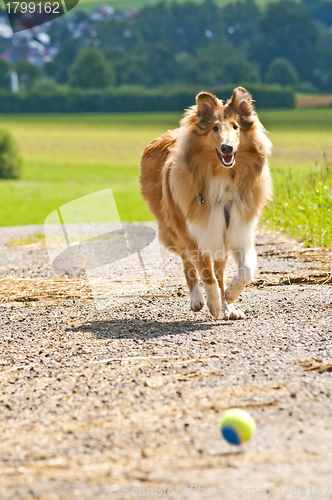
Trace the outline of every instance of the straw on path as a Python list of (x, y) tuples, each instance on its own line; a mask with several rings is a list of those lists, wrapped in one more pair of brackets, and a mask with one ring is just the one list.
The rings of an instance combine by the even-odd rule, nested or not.
[[(189, 312), (188, 295), (179, 259), (165, 253), (167, 276), (158, 288), (107, 310), (96, 310), (89, 283), (84, 275), (73, 277), (57, 275), (50, 266), (46, 251), (41, 242), (17, 247), (5, 244), (14, 236), (7, 228), (0, 253), (0, 306), (1, 328), (0, 387), (1, 474), (0, 499), (62, 499), (123, 498), (124, 486), (132, 488), (179, 488), (199, 485), (203, 488), (224, 488), (228, 495), (231, 488), (256, 488), (257, 494), (270, 485), (275, 496), (279, 494), (278, 486), (284, 484), (312, 486), (329, 484), (332, 453), (331, 416), (332, 407), (330, 367), (332, 363), (331, 340), (332, 329), (331, 254), (320, 249), (309, 249), (280, 235), (261, 233), (257, 241), (259, 265), (256, 281), (242, 294), (239, 305), (246, 311), (246, 320), (237, 322), (212, 319), (206, 307), (198, 314)], [(257, 432), (252, 440), (238, 449), (231, 448), (220, 436), (218, 421), (223, 410), (234, 406), (247, 409), (256, 420)], [(191, 496), (200, 498), (194, 487)]]

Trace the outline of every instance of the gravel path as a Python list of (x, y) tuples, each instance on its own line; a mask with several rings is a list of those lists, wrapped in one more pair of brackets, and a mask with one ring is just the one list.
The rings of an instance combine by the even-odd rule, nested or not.
[[(309, 249), (280, 235), (261, 233), (257, 240), (259, 267), (256, 280), (241, 296), (239, 306), (246, 311), (246, 320), (236, 322), (212, 319), (206, 307), (198, 314), (189, 312), (189, 299), (178, 257), (163, 253), (166, 277), (158, 288), (107, 310), (96, 310), (89, 283), (84, 275), (61, 276), (51, 269), (44, 242), (15, 247), (15, 241), (42, 232), (39, 226), (0, 229), (0, 309), (1, 313), (0, 420), (1, 434), (0, 499), (115, 499), (128, 497), (129, 487), (133, 496), (158, 496), (157, 485), (165, 489), (167, 498), (204, 497), (196, 488), (205, 488), (205, 497), (262, 497), (262, 487), (271, 489), (273, 499), (295, 497), (305, 492), (305, 499), (332, 495), (332, 335), (331, 252)], [(231, 447), (220, 436), (218, 421), (223, 411), (234, 406), (248, 409), (257, 422), (257, 433), (251, 441), (238, 448)], [(278, 485), (292, 485), (295, 489), (285, 497), (286, 488)], [(119, 292), (121, 288), (121, 276), (117, 276)]]

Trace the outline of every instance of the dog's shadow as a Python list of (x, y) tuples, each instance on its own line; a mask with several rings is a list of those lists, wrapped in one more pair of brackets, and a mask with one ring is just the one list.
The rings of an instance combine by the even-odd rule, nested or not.
[[(221, 325), (221, 322), (213, 320), (209, 321), (205, 320), (181, 321), (165, 321), (134, 319), (112, 319), (108, 320), (90, 321), (76, 327), (71, 327), (66, 329), (67, 332), (78, 332), (87, 331), (99, 339), (109, 340), (110, 339), (126, 339), (149, 340), (156, 338), (171, 336), (182, 334), (191, 334), (197, 331), (202, 331), (210, 330)], [(227, 325), (231, 325), (231, 322), (222, 322), (223, 326)]]

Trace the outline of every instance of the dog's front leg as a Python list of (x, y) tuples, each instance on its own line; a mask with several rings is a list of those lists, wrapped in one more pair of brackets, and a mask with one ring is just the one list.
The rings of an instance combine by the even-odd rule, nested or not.
[(207, 305), (212, 315), (216, 318), (220, 315), (221, 307), (220, 293), (216, 278), (214, 274), (212, 262), (210, 255), (205, 253), (199, 252), (199, 259), (195, 263), (201, 277), (206, 294), (207, 298)]
[(190, 308), (193, 312), (197, 312), (201, 310), (204, 305), (204, 298), (200, 289), (197, 273), (196, 269), (194, 265), (186, 255), (185, 257), (184, 252), (181, 254), (183, 261), (184, 271), (186, 279), (190, 294)]
[(240, 310), (235, 308), (233, 304), (228, 304), (225, 297), (225, 284), (224, 277), (226, 262), (226, 260), (222, 261), (214, 261), (214, 269), (221, 293), (222, 306), (223, 310), (224, 320), (235, 320), (244, 318), (244, 313)]
[[(253, 279), (256, 267), (257, 258), (255, 250), (253, 246), (252, 246), (244, 250), (238, 250), (234, 252), (234, 256), (237, 266), (238, 270), (237, 274), (233, 279), (229, 285), (225, 292), (225, 300), (228, 306), (232, 304), (237, 298), (244, 289), (247, 284)], [(244, 314), (240, 311), (242, 315), (243, 318)]]

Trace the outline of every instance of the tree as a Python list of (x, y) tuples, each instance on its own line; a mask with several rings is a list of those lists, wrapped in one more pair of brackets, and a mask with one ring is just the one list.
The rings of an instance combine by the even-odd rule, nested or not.
[[(128, 52), (134, 50), (137, 46), (143, 42), (141, 32), (143, 27), (134, 19), (119, 19), (114, 16), (95, 25), (96, 36), (99, 41), (100, 39), (100, 46), (104, 48), (109, 47), (119, 47), (123, 48)], [(82, 35), (79, 41), (82, 43)]]
[(311, 19), (303, 3), (292, 0), (282, 0), (278, 2), (269, 4), (261, 21), (261, 39), (256, 43), (256, 48), (253, 54), (253, 59), (258, 61), (261, 65), (263, 74), (267, 72), (268, 67), (273, 60), (280, 57), (284, 57), (291, 61), (296, 69), (301, 80), (311, 80), (317, 64), (317, 55), (316, 44), (318, 37), (318, 29)]
[(327, 92), (332, 92), (332, 68), (331, 64), (332, 56), (332, 34), (328, 29), (322, 33), (318, 42), (318, 53), (319, 57), (318, 64), (318, 68), (314, 75), (316, 79), (314, 82), (317, 87), (321, 90)]
[(246, 0), (244, 1), (238, 1), (234, 3), (229, 3), (222, 11), (223, 15), (222, 16), (225, 26), (227, 35), (227, 42), (235, 47), (239, 47), (247, 53), (245, 54), (249, 54), (251, 45), (259, 36), (259, 26), (261, 18), (261, 11), (254, 0)]
[(107, 47), (104, 54), (112, 69), (115, 75), (116, 85), (121, 85), (126, 84), (148, 86), (150, 81), (149, 73), (146, 69), (146, 47), (139, 45), (136, 49), (126, 52), (124, 48), (120, 47)]
[(181, 57), (183, 65), (180, 71), (184, 82), (189, 84), (204, 85), (221, 85), (230, 83), (235, 84), (240, 84), (259, 81), (258, 69), (255, 64), (248, 61), (245, 56), (233, 47), (215, 42), (211, 42), (205, 47), (198, 50), (197, 56), (185, 59)]
[(23, 60), (16, 65), (16, 70), (21, 88), (25, 89), (29, 89), (33, 84), (36, 80), (42, 77), (42, 69), (37, 66), (27, 61)]
[(45, 65), (45, 71), (46, 75), (50, 77), (55, 79), (58, 83), (62, 84), (67, 83), (69, 76), (68, 71), (73, 62), (77, 56), (79, 51), (75, 40), (71, 38), (67, 38), (61, 45), (58, 53), (52, 61)]
[(320, 22), (324, 24), (328, 27), (332, 26), (332, 2), (329, 0), (304, 0), (310, 14), (313, 19)]
[(11, 85), (10, 72), (10, 65), (5, 61), (0, 59), (0, 89), (9, 90), (10, 90)]
[(298, 75), (296, 70), (294, 66), (288, 59), (284, 58), (276, 58), (271, 63), (265, 77), (266, 82), (272, 84), (277, 83), (284, 86), (288, 85), (295, 86), (298, 81)]
[(156, 5), (143, 8), (138, 14), (136, 23), (139, 25), (144, 41), (149, 44), (153, 44), (157, 42), (168, 42), (174, 44), (179, 48), (187, 52), (192, 53), (199, 47), (204, 45), (212, 39), (216, 41), (225, 41), (225, 26), (223, 20), (223, 10), (217, 7), (212, 0), (205, 0), (205, 3), (188, 2), (161, 2)]
[(159, 42), (154, 44), (150, 44), (145, 47), (144, 56), (145, 61), (144, 68), (149, 78), (149, 86), (159, 86), (174, 82), (176, 75), (176, 61), (175, 57), (176, 51), (172, 44), (163, 42)]
[(70, 79), (69, 80), (70, 85), (74, 87), (86, 88), (103, 88), (114, 85), (115, 79), (114, 74), (105, 58), (95, 45), (92, 45), (87, 48), (82, 50), (77, 56), (69, 70)]

